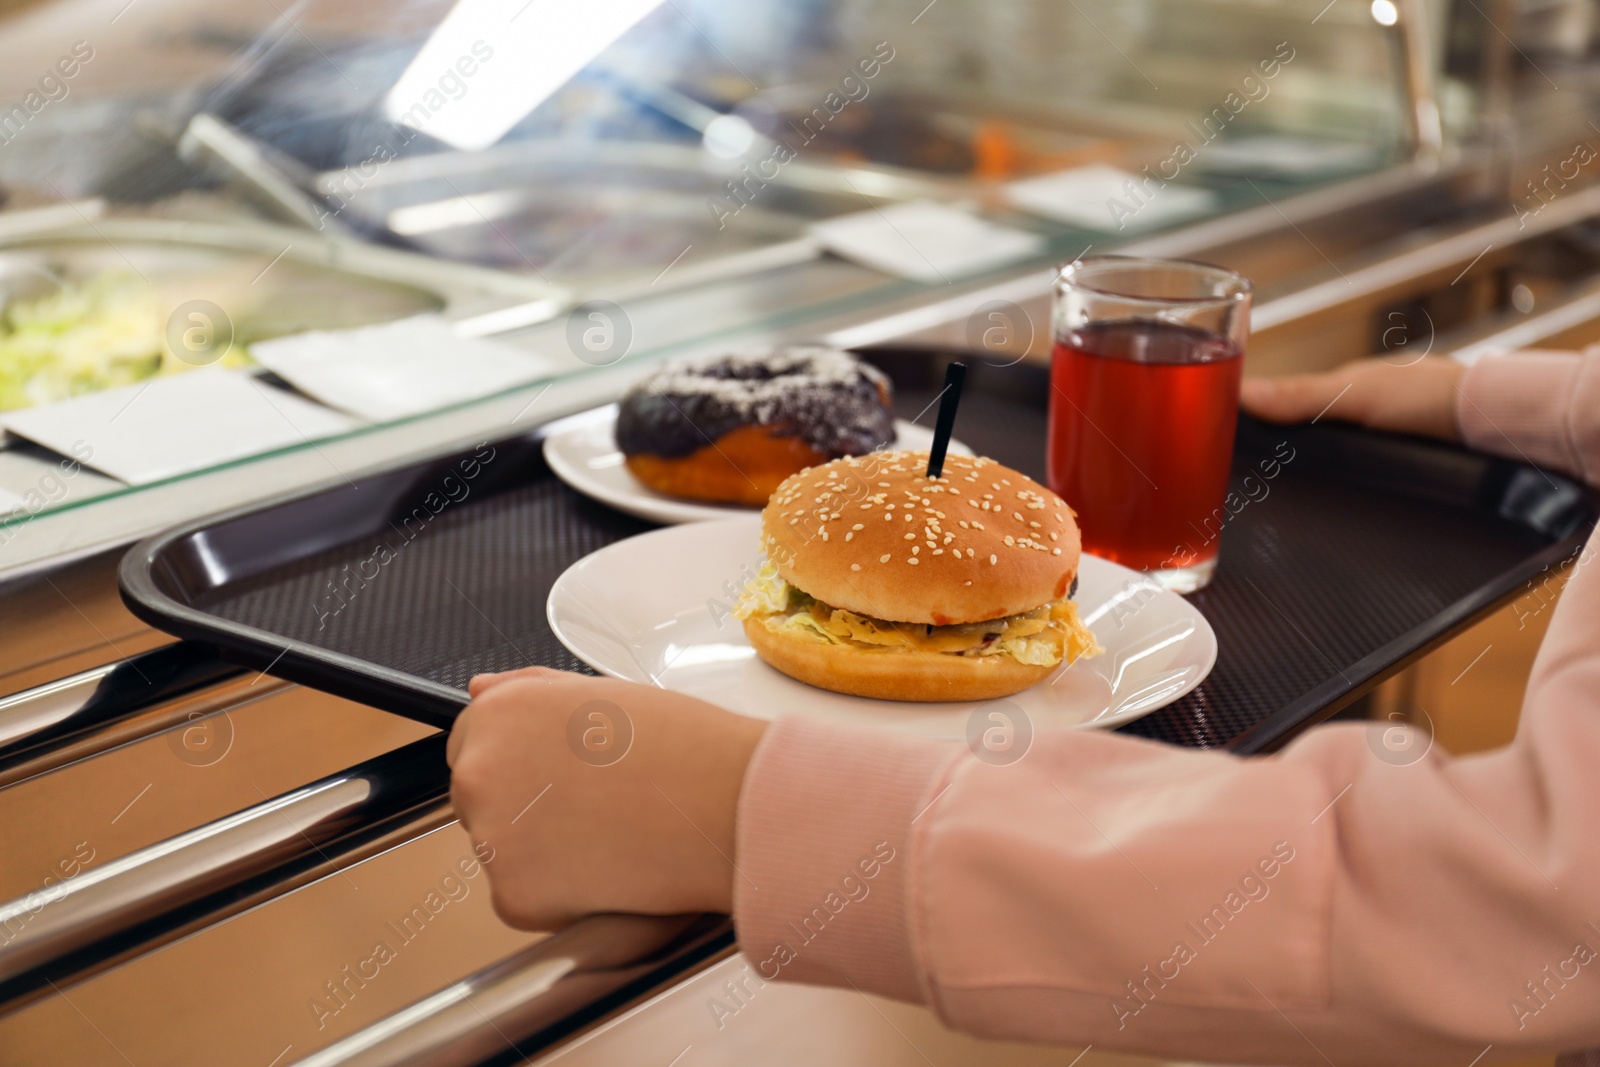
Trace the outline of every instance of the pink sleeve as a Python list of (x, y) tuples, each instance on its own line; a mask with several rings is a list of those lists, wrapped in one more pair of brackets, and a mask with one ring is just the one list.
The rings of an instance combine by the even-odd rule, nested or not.
[(1585, 353), (1527, 352), (1484, 358), (1470, 368), (1462, 381), (1456, 409), (1464, 440), (1473, 447), (1571, 473), (1594, 485), (1600, 485), (1600, 345)]
[[(997, 767), (961, 745), (811, 720), (788, 719), (769, 729), (748, 772), (739, 812), (735, 917), (743, 950), (763, 977), (840, 985), (930, 1004), (948, 1024), (971, 1033), (1203, 1060), (1328, 1063), (1472, 1062), (1491, 1048), (1490, 1059), (1600, 1045), (1600, 772), (1600, 583), (1589, 546), (1560, 602), (1530, 683), (1517, 740), (1494, 754), (1453, 759), (1418, 736), (1377, 724), (1318, 727), (1277, 756), (1247, 760), (1096, 732), (1042, 732), (1020, 760)], [(1484, 361), (1463, 382), (1463, 426), (1473, 443), (1520, 449), (1533, 461), (1600, 471), (1600, 413), (1594, 360), (1537, 356), (1512, 372), (1509, 361)], [(1528, 386), (1534, 378), (1563, 383), (1559, 398)]]

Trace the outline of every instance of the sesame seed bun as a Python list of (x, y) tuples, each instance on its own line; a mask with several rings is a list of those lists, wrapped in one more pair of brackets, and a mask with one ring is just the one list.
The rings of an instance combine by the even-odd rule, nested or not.
[(1071, 510), (1056, 494), (1016, 471), (987, 458), (948, 455), (940, 479), (926, 478), (927, 452), (889, 451), (841, 459), (800, 472), (781, 483), (763, 511), (762, 542), (767, 555), (785, 581), (820, 601), (862, 615), (895, 622), (945, 625), (986, 621), (1028, 611), (1065, 596), (1079, 568), (1080, 535)]
[(746, 635), (760, 657), (776, 669), (800, 681), (830, 691), (878, 699), (919, 702), (985, 701), (1011, 695), (1042, 682), (1057, 666), (1026, 665), (1009, 656), (975, 657), (866, 649), (845, 645), (827, 645), (794, 632), (770, 627), (766, 618), (747, 618), (743, 624)]

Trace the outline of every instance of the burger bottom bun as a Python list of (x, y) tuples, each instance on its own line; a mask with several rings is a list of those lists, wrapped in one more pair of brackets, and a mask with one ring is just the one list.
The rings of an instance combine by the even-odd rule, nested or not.
[(744, 620), (745, 633), (761, 659), (778, 670), (809, 685), (844, 694), (878, 699), (918, 702), (967, 702), (994, 699), (1019, 693), (1050, 676), (1056, 666), (1025, 665), (1008, 655), (972, 657), (943, 653), (920, 654), (914, 651), (870, 651), (842, 644), (830, 644), (799, 634), (774, 631), (760, 617)]

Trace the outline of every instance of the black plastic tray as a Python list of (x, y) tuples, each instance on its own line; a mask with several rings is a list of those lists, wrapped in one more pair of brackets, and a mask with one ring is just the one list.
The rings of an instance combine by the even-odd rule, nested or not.
[[(544, 617), (548, 589), (565, 568), (591, 551), (651, 527), (576, 494), (548, 472), (536, 431), (454, 456), (311, 490), (295, 498), (193, 522), (138, 544), (119, 571), (123, 599), (140, 619), (250, 667), (436, 725), (448, 725), (466, 701), (465, 686), (472, 674), (534, 664), (586, 670), (556, 639)], [(1183, 745), (1265, 751), (1336, 710), (1514, 595), (1543, 570), (1575, 552), (1600, 513), (1600, 496), (1568, 478), (1443, 445), (1327, 424), (1286, 429), (1241, 422), (1235, 461), (1235, 484), (1265, 458), (1293, 449), (1266, 497), (1244, 507), (1223, 531), (1218, 579), (1192, 599), (1216, 629), (1221, 653), (1212, 674), (1190, 695), (1127, 726), (1124, 731)], [(1038, 365), (999, 366), (972, 363), (956, 433), (974, 448), (1036, 477), (1041, 477), (1048, 374)], [(901, 414), (916, 415), (937, 394), (946, 357), (904, 351), (865, 353), (895, 377)]]

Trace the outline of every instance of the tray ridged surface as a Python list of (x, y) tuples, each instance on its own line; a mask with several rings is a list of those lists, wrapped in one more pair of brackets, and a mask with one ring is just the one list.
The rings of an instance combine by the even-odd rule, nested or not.
[[(1217, 581), (1192, 598), (1217, 631), (1221, 654), (1212, 675), (1191, 695), (1124, 728), (1126, 732), (1187, 746), (1224, 746), (1369, 657), (1528, 560), (1549, 545), (1545, 536), (1469, 501), (1441, 503), (1410, 492), (1382, 491), (1342, 481), (1310, 458), (1285, 465), (1266, 498), (1248, 505), (1226, 526)], [(373, 557), (378, 540), (357, 541), (220, 587), (194, 605), (224, 619), (458, 688), (474, 674), (538, 663), (568, 669), (586, 669), (558, 643), (545, 621), (545, 604), (551, 584), (567, 566), (602, 546), (650, 528), (570, 491), (540, 465), (530, 464), (524, 483), (445, 511), (411, 542), (396, 532), (383, 538), (394, 555), (342, 605), (333, 591), (359, 562)], [(964, 401), (958, 434), (976, 449), (1042, 479), (1045, 418), (1038, 396), (1015, 400), (978, 392)], [(1236, 456), (1236, 481), (1274, 451), (1276, 439), (1257, 433), (1244, 439)], [(896, 404), (906, 418), (920, 413), (936, 393), (902, 388)]]
[(1271, 497), (1247, 507), (1223, 535), (1217, 580), (1190, 598), (1219, 632), (1219, 662), (1204, 684), (1184, 699), (1126, 727), (1129, 733), (1190, 745), (1219, 746), (1429, 620), (1543, 546), (1543, 539), (1523, 527), (1491, 520), (1464, 524), (1461, 510), (1425, 501), (1364, 493), (1351, 486), (1307, 478), (1295, 479), (1292, 467), (1278, 479)]
[[(338, 547), (221, 588), (198, 606), (223, 618), (462, 689), (472, 675), (535, 664), (589, 671), (558, 642), (546, 622), (546, 601), (553, 582), (570, 564), (605, 545), (651, 528), (577, 495), (545, 471), (532, 483), (441, 513), (411, 540), (400, 531)], [(385, 558), (381, 545), (393, 552), (389, 562), (360, 566), (362, 561)]]

